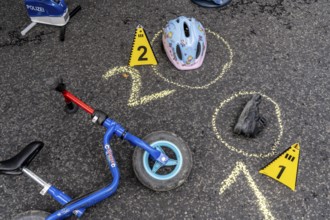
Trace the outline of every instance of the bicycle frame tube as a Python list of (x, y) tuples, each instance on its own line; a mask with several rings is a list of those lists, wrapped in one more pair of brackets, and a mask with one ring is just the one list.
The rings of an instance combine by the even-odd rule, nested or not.
[[(158, 161), (160, 157), (164, 156), (162, 153), (154, 148), (153, 148), (142, 140), (126, 131), (121, 125), (114, 121), (109, 118), (108, 118), (104, 121), (103, 126), (108, 129), (112, 127), (116, 127), (114, 131), (116, 136), (120, 137), (125, 140), (129, 141), (133, 146), (136, 146), (142, 148), (148, 152), (153, 158), (153, 159)], [(167, 157), (166, 154), (165, 157)], [(165, 162), (164, 160), (163, 164)]]
[[(60, 190), (50, 184), (46, 182), (26, 167), (23, 167), (22, 171), (29, 177), (35, 181), (37, 183), (43, 187), (43, 189), (40, 193), (42, 194), (40, 195), (45, 195), (45, 193), (47, 193), (51, 195), (54, 199), (62, 205), (64, 205), (73, 200), (66, 194)], [(82, 216), (85, 210), (85, 209), (74, 210), (74, 214), (78, 217)]]
[[(56, 186), (52, 186), (48, 189), (47, 193), (51, 195), (54, 199), (62, 205), (64, 205), (72, 201), (72, 198), (70, 197), (66, 194), (60, 190), (55, 187)], [(81, 208), (77, 210), (74, 210), (74, 213), (78, 218), (82, 216), (86, 209), (85, 208)]]
[(74, 211), (80, 209), (85, 209), (105, 199), (113, 194), (116, 190), (118, 186), (119, 182), (119, 177), (120, 177), (118, 168), (111, 149), (110, 146), (110, 141), (113, 135), (115, 130), (115, 126), (111, 126), (106, 132), (104, 136), (103, 145), (105, 155), (107, 159), (108, 164), (113, 177), (112, 183), (105, 187), (97, 191), (92, 193), (86, 197), (74, 202), (55, 212), (46, 218), (46, 220), (63, 219), (71, 216)]

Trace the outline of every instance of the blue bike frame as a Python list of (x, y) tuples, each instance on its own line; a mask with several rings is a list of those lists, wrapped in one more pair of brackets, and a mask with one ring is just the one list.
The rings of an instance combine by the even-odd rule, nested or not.
[[(64, 207), (48, 216), (46, 220), (65, 219), (73, 214), (80, 218), (86, 209), (87, 208), (105, 199), (114, 194), (118, 186), (120, 174), (110, 146), (110, 142), (113, 136), (115, 135), (130, 142), (133, 146), (137, 146), (147, 151), (154, 160), (164, 165), (168, 162), (169, 158), (164, 154), (146, 143), (142, 140), (126, 131), (121, 125), (107, 117), (100, 124), (106, 128), (106, 131), (103, 140), (103, 148), (109, 168), (113, 177), (112, 183), (101, 189), (74, 200), (69, 196), (54, 186), (50, 186), (47, 192), (49, 194)], [(87, 105), (67, 91), (63, 90), (61, 91), (66, 100), (67, 105), (74, 103), (89, 113), (92, 114), (96, 112), (91, 107)], [(94, 123), (96, 120), (92, 119)]]

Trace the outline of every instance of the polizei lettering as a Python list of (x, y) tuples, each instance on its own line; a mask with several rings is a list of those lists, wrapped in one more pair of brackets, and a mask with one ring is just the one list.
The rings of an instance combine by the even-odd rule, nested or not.
[(113, 155), (112, 151), (109, 145), (105, 145), (106, 152), (107, 158), (109, 161), (111, 165), (111, 167), (115, 167), (116, 165)]
[(34, 6), (30, 5), (26, 5), (27, 9), (40, 12), (45, 12), (45, 9), (42, 7)]

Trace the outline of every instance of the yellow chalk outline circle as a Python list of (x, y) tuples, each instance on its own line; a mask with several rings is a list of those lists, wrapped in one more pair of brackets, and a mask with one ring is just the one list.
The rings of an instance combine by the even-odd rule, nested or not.
[[(224, 65), (221, 71), (217, 77), (214, 80), (203, 86), (191, 86), (183, 84), (180, 84), (170, 80), (165, 77), (158, 71), (157, 66), (157, 65), (152, 66), (152, 68), (156, 75), (157, 75), (167, 82), (183, 88), (194, 89), (205, 89), (209, 87), (211, 85), (215, 83), (220, 79), (221, 79), (225, 72), (232, 66), (233, 60), (233, 52), (229, 44), (224, 38), (220, 36), (220, 34), (210, 31), (212, 30), (206, 29), (205, 29), (208, 33), (213, 34), (217, 39), (222, 41), (225, 45), (228, 50), (230, 55), (229, 57), (229, 61), (226, 63)], [(156, 33), (151, 42), (151, 46), (153, 46), (153, 44), (162, 32), (162, 30), (160, 30), (160, 31)]]
[[(233, 95), (229, 98), (220, 103), (219, 107), (217, 107), (212, 117), (212, 126), (213, 130), (216, 135), (216, 136), (226, 147), (232, 151), (233, 151), (248, 157), (252, 157), (263, 158), (272, 156), (276, 153), (275, 151), (279, 144), (283, 134), (283, 127), (281, 117), (281, 113), (279, 105), (272, 99), (269, 97), (263, 94), (258, 92), (250, 91), (246, 92), (242, 91), (237, 93)], [(279, 133), (275, 142), (271, 149), (271, 152), (266, 154), (264, 153), (260, 154), (250, 153), (237, 148), (229, 144), (221, 137), (220, 133), (217, 128), (216, 123), (217, 117), (219, 112), (224, 106), (235, 98), (236, 98), (243, 95), (252, 95), (254, 94), (259, 94), (263, 96), (267, 100), (274, 104), (276, 116), (277, 116), (277, 120), (279, 125)]]

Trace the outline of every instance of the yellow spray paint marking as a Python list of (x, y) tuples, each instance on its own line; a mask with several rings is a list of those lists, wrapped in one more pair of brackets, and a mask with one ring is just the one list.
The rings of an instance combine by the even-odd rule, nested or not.
[(222, 195), (225, 191), (231, 187), (231, 185), (237, 181), (237, 178), (240, 173), (243, 173), (246, 178), (249, 187), (250, 187), (257, 198), (260, 211), (262, 212), (266, 220), (273, 220), (275, 219), (272, 214), (269, 210), (267, 201), (266, 199), (260, 191), (257, 186), (249, 172), (245, 164), (241, 162), (237, 162), (235, 167), (232, 172), (228, 177), (228, 178), (224, 180), (221, 184), (219, 194)]
[(166, 90), (156, 93), (149, 95), (148, 95), (141, 97), (140, 94), (141, 89), (142, 85), (141, 78), (139, 71), (133, 68), (131, 68), (127, 66), (123, 66), (121, 67), (116, 67), (110, 70), (105, 74), (104, 73), (103, 78), (107, 79), (115, 75), (122, 74), (120, 73), (125, 73), (131, 75), (132, 79), (132, 85), (130, 97), (128, 101), (128, 106), (133, 107), (145, 104), (151, 101), (159, 99), (169, 95), (175, 92), (177, 90)]
[[(213, 35), (219, 40), (223, 43), (229, 52), (229, 61), (227, 61), (222, 68), (219, 67), (221, 70), (216, 78), (214, 79), (210, 82), (204, 85), (200, 86), (193, 86), (181, 84), (170, 80), (165, 77), (161, 74), (157, 68), (157, 66), (152, 66), (152, 68), (157, 76), (158, 76), (168, 83), (184, 88), (191, 89), (206, 89), (211, 85), (215, 83), (222, 78), (226, 71), (232, 66), (233, 60), (233, 51), (230, 46), (228, 42), (222, 37), (217, 33), (210, 31), (212, 30), (206, 29), (205, 29), (207, 32)], [(153, 45), (155, 41), (160, 35), (163, 32), (161, 31), (160, 31), (156, 33), (151, 42), (151, 45)]]
[(286, 150), (266, 166), (259, 171), (259, 173), (266, 175), (274, 179), (287, 186), (294, 191), (295, 191), (296, 183), (298, 168), (299, 157), (300, 151), (300, 147), (298, 143), (296, 143)]
[(129, 66), (146, 65), (156, 65), (158, 64), (146, 34), (142, 26), (138, 25), (136, 29), (132, 48), (129, 62)]
[[(275, 153), (275, 151), (279, 144), (282, 136), (283, 134), (283, 127), (281, 117), (281, 113), (279, 105), (272, 99), (269, 97), (261, 93), (252, 91), (250, 92), (239, 92), (233, 95), (222, 102), (220, 103), (219, 107), (217, 107), (212, 117), (212, 126), (213, 130), (216, 135), (216, 136), (226, 147), (232, 151), (233, 151), (248, 157), (252, 157), (263, 158), (273, 156)], [(260, 94), (274, 105), (278, 123), (279, 129), (278, 135), (269, 153), (260, 153), (262, 154), (251, 153), (247, 152), (229, 144), (223, 139), (216, 125), (217, 119), (219, 112), (224, 106), (235, 98), (236, 98), (243, 95), (252, 95), (255, 94)]]

